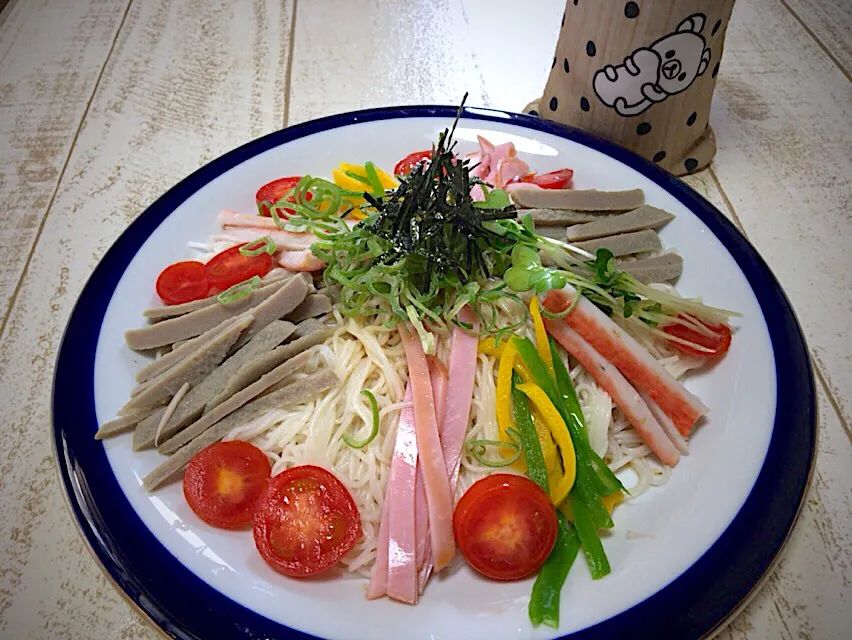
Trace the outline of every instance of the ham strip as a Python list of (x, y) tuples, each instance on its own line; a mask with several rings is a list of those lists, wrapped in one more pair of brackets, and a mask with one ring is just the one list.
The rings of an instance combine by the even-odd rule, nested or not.
[[(564, 321), (590, 344), (603, 357), (617, 367), (636, 389), (649, 395), (672, 420), (681, 434), (687, 436), (698, 419), (709, 411), (704, 404), (664, 369), (648, 351), (586, 298), (581, 296), (576, 306)], [(549, 292), (543, 303), (551, 312), (558, 312), (566, 308), (578, 293), (567, 284), (562, 290)]]
[[(385, 507), (388, 512), (388, 543), (387, 594), (390, 598), (410, 604), (416, 604), (418, 594), (415, 529), (415, 485), (418, 457), (417, 437), (414, 410), (407, 409), (401, 412), (397, 428), (395, 446), (391, 464)], [(411, 383), (407, 390), (407, 399), (411, 399)]]
[(371, 571), (371, 578), (366, 593), (366, 598), (372, 600), (385, 596), (387, 592), (388, 566), (388, 551), (389, 539), (388, 524), (390, 511), (388, 507), (388, 491), (390, 487), (388, 486), (386, 491), (379, 531), (377, 542), (377, 552), (376, 559)]
[(436, 569), (439, 571), (448, 565), (455, 553), (455, 543), (452, 525), (453, 501), (439, 436), (434, 401), (426, 358), (419, 338), (412, 328), (400, 327), (400, 333), (405, 350), (414, 404), (417, 446), (422, 464), (424, 482), (428, 508), (431, 541)]
[(545, 324), (549, 333), (572, 355), (577, 359), (596, 381), (612, 398), (615, 403), (623, 412), (643, 440), (664, 464), (673, 466), (679, 461), (679, 453), (673, 444), (638, 393), (616, 367), (611, 364), (575, 331), (563, 322), (545, 319)]

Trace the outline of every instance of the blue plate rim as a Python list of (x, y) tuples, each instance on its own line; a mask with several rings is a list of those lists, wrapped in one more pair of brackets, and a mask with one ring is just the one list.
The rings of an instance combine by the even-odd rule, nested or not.
[[(311, 638), (315, 637), (272, 621), (227, 598), (186, 569), (156, 539), (137, 516), (113, 477), (103, 446), (91, 437), (98, 425), (94, 405), (94, 357), (104, 313), (121, 276), (138, 249), (169, 214), (196, 191), (231, 168), (260, 153), (304, 136), (359, 123), (406, 118), (454, 118), (457, 107), (440, 105), (419, 105), (368, 109), (329, 116), (279, 130), (238, 147), (202, 167), (170, 189), (134, 220), (104, 255), (84, 287), (66, 325), (54, 370), (52, 409), (52, 440), (60, 477), (71, 512), (96, 561), (134, 606), (168, 636), (182, 639), (219, 637), (227, 628), (244, 638)], [(462, 119), (509, 123), (565, 138), (596, 150), (632, 168), (673, 195), (699, 217), (726, 248), (745, 275), (766, 319), (776, 364), (777, 404), (772, 436), (762, 469), (744, 504), (722, 535), (691, 567), (664, 588), (616, 616), (566, 636), (564, 640), (591, 640), (621, 636), (639, 629), (654, 629), (660, 637), (700, 638), (712, 635), (746, 602), (774, 564), (797, 519), (813, 468), (817, 436), (817, 410), (813, 371), (803, 333), (789, 301), (765, 262), (742, 234), (704, 198), (679, 179), (632, 152), (589, 133), (524, 114), (468, 106)], [(133, 546), (119, 542), (132, 533)]]

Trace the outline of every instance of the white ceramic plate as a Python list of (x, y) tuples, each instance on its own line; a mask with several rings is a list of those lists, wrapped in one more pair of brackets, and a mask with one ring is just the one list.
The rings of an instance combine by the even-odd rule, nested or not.
[(421, 107), (358, 112), (311, 122), (265, 137), (220, 158), (176, 186), (133, 223), (96, 269), (71, 318), (57, 364), (54, 427), (60, 467), (76, 517), (101, 562), (120, 586), (154, 621), (174, 637), (287, 637), (301, 633), (333, 638), (492, 638), (615, 637), (623, 633), (650, 632), (659, 637), (701, 637), (716, 628), (746, 597), (774, 559), (796, 516), (812, 462), (815, 431), (812, 379), (803, 339), (786, 299), (768, 269), (740, 234), (710, 205), (681, 182), (626, 151), (585, 134), (525, 116), (467, 109), (456, 132), (460, 152), (474, 149), (477, 133), (494, 142), (514, 141), (520, 156), (539, 172), (572, 166), (575, 188), (644, 189), (648, 203), (678, 216), (660, 233), (666, 246), (677, 248), (686, 262), (678, 290), (740, 313), (731, 350), (716, 367), (691, 377), (687, 384), (712, 410), (690, 440), (690, 455), (681, 460), (668, 484), (617, 510), (615, 530), (603, 540), (613, 571), (607, 578), (593, 582), (583, 561), (578, 559), (563, 590), (560, 631), (531, 627), (526, 611), (532, 580), (502, 584), (480, 579), (466, 567), (452, 576), (433, 580), (417, 607), (364, 599), (364, 581), (339, 579), (288, 580), (272, 571), (256, 553), (250, 531), (228, 532), (205, 526), (188, 508), (178, 482), (150, 496), (141, 489), (141, 478), (163, 459), (157, 452), (131, 453), (130, 434), (96, 443), (91, 434), (125, 402), (146, 359), (125, 347), (123, 331), (143, 325), (142, 311), (155, 301), (152, 284), (164, 266), (185, 256), (187, 240), (204, 240), (214, 231), (216, 214), (223, 208), (252, 211), (257, 187), (281, 175), (329, 175), (338, 162), (374, 162), (387, 169), (410, 151), (426, 148), (452, 123), (453, 108)]

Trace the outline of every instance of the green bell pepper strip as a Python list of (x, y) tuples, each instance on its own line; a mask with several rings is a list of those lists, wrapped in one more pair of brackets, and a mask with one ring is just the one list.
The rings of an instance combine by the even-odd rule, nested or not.
[(511, 394), (513, 402), (513, 411), (515, 424), (520, 440), (527, 467), (527, 476), (539, 485), (549, 495), (549, 486), (546, 466), (538, 437), (533, 423), (528, 400), (526, 395), (516, 389), (514, 385), (521, 381), (516, 372), (513, 376), (513, 384)]
[(555, 629), (559, 627), (560, 594), (563, 585), (581, 547), (580, 539), (576, 529), (561, 512), (557, 512), (559, 526), (556, 540), (553, 550), (541, 569), (533, 586), (528, 609), (529, 618), (534, 625), (545, 624)]
[(599, 579), (609, 574), (611, 569), (596, 527), (592, 519), (591, 514), (585, 504), (576, 496), (570, 494), (569, 498), (574, 520), (574, 525), (580, 540), (589, 569), (593, 579)]

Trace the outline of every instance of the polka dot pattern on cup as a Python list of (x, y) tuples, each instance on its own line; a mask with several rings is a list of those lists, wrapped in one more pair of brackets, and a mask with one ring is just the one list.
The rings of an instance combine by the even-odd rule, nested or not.
[(565, 73), (569, 73), (570, 71), (570, 67), (569, 62), (566, 57), (563, 60), (563, 68)]
[(639, 14), (639, 8), (636, 2), (627, 2), (624, 9), (624, 15), (629, 19), (635, 19)]
[(585, 97), (581, 97), (580, 103), (580, 107), (584, 112), (588, 112), (590, 109), (590, 104), (587, 98)]
[(664, 151), (659, 151), (653, 156), (653, 160), (656, 164), (657, 163), (661, 162), (666, 156), (666, 152)]
[(596, 55), (596, 46), (594, 42), (590, 40), (590, 41), (587, 42), (586, 47), (586, 52), (589, 57), (595, 57)]
[(712, 78), (716, 78), (718, 74), (719, 70), (720, 64), (717, 62), (713, 69), (712, 74)]
[(649, 133), (652, 129), (651, 125), (646, 122), (642, 122), (637, 126), (636, 131), (637, 135), (643, 136)]
[(685, 168), (688, 172), (692, 172), (696, 169), (698, 165), (698, 161), (694, 158), (687, 158), (684, 163)]
[(711, 36), (715, 36), (716, 34), (720, 28), (722, 23), (721, 19), (717, 21), (713, 27), (711, 32)]
[(539, 113), (535, 110), (530, 110), (528, 113), (529, 115), (534, 116), (539, 116)]
[(549, 103), (549, 107), (551, 111), (556, 111), (558, 107), (558, 100), (555, 96), (550, 99)]
[(686, 122), (687, 126), (691, 127), (695, 122), (697, 117), (697, 112), (692, 112), (688, 118)]

